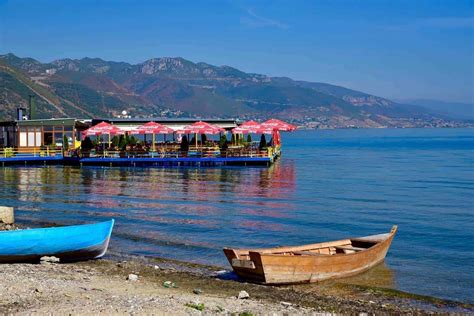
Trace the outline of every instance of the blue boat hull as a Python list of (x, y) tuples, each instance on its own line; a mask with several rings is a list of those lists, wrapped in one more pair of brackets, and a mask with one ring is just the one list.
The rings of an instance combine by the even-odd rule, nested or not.
[(114, 223), (114, 219), (105, 222), (83, 225), (22, 230), (0, 232), (0, 263), (29, 262), (37, 262), (42, 256), (54, 256), (60, 258), (60, 262), (72, 262), (99, 258), (103, 256), (107, 250)]

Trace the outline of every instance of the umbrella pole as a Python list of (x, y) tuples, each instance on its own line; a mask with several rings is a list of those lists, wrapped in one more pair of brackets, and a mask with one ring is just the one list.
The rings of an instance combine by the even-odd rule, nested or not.
[(155, 135), (156, 134), (152, 133), (152, 150), (155, 151)]
[(102, 135), (98, 136), (100, 137), (100, 142), (102, 145), (103, 153), (104, 158), (105, 156), (105, 143), (103, 139)]

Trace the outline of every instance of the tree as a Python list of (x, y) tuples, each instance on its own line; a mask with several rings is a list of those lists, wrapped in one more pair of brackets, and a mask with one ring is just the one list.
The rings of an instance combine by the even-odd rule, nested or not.
[(265, 148), (267, 148), (267, 143), (266, 139), (265, 134), (262, 134), (261, 137), (259, 147), (260, 151), (261, 150)]
[(115, 147), (117, 147), (119, 145), (119, 141), (120, 139), (116, 134), (111, 140), (112, 145)]
[(221, 135), (221, 136), (219, 140), (219, 146), (221, 150), (223, 150), (227, 149), (228, 145), (227, 144), (227, 139), (226, 134), (225, 134)]
[(186, 135), (185, 134), (182, 138), (181, 144), (180, 146), (180, 150), (184, 152), (187, 152), (189, 149), (189, 143)]
[(87, 151), (93, 148), (94, 147), (93, 143), (90, 138), (91, 137), (86, 137), (81, 143), (81, 149), (85, 151)]
[(138, 139), (133, 136), (129, 136), (128, 140), (128, 144), (132, 145), (136, 145), (138, 141)]
[(125, 150), (127, 143), (126, 136), (124, 135), (120, 135), (119, 139), (118, 146), (121, 150)]

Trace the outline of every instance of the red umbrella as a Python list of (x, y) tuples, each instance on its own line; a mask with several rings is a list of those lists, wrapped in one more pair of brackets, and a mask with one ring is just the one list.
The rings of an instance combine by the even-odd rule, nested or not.
[(145, 124), (131, 130), (130, 134), (169, 134), (174, 132), (175, 131), (171, 128), (155, 122), (149, 122)]
[(82, 137), (84, 138), (87, 136), (99, 136), (104, 134), (108, 134), (108, 139), (109, 147), (111, 142), (110, 135), (115, 135), (122, 134), (126, 133), (123, 130), (118, 127), (111, 124), (104, 122), (102, 122), (82, 132)]
[(278, 129), (271, 127), (266, 127), (262, 126), (254, 131), (256, 132), (254, 133), (261, 134), (272, 134), (276, 131), (278, 131)]
[(223, 132), (225, 132), (225, 129), (219, 127), (205, 122), (200, 121), (193, 124), (186, 126), (181, 130), (177, 131), (180, 133), (185, 133), (204, 134), (217, 134)]
[(174, 132), (175, 131), (171, 128), (155, 122), (149, 122), (145, 124), (138, 127), (134, 129), (129, 133), (134, 134), (152, 134), (152, 141), (153, 151), (155, 147), (155, 134), (170, 134)]
[(281, 143), (281, 141), (280, 132), (278, 128), (274, 127), (265, 126), (262, 124), (260, 128), (256, 130), (256, 133), (267, 134), (271, 134), (273, 139), (273, 143), (276, 145), (280, 145)]
[(89, 136), (99, 136), (104, 134), (113, 135), (124, 134), (124, 131), (118, 127), (111, 124), (104, 122), (102, 122), (82, 132), (82, 136), (84, 137)]
[(240, 127), (259, 127), (261, 124), (255, 121), (251, 120), (249, 121), (247, 121), (241, 124)]
[(219, 127), (202, 121), (199, 121), (195, 123), (187, 126), (186, 125), (183, 129), (176, 131), (181, 134), (185, 133), (187, 134), (192, 133), (196, 134), (195, 138), (196, 142), (196, 147), (197, 145), (197, 134), (217, 134), (223, 132), (225, 132), (225, 129)]
[(267, 128), (272, 128), (281, 131), (292, 131), (296, 130), (297, 127), (296, 126), (282, 121), (277, 119), (271, 119), (261, 124), (262, 127)]
[(236, 134), (240, 134), (257, 133), (257, 130), (262, 127), (260, 126), (262, 125), (257, 122), (253, 121), (248, 121), (241, 124), (241, 125), (237, 127), (232, 130), (232, 133)]

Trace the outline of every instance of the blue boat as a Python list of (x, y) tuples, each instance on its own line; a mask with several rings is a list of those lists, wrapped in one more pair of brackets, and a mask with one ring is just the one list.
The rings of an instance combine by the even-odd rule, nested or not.
[(60, 262), (72, 262), (100, 258), (106, 253), (115, 220), (113, 220), (93, 224), (21, 230), (0, 232), (0, 263), (31, 262), (38, 262), (42, 256), (54, 256), (60, 259)]

